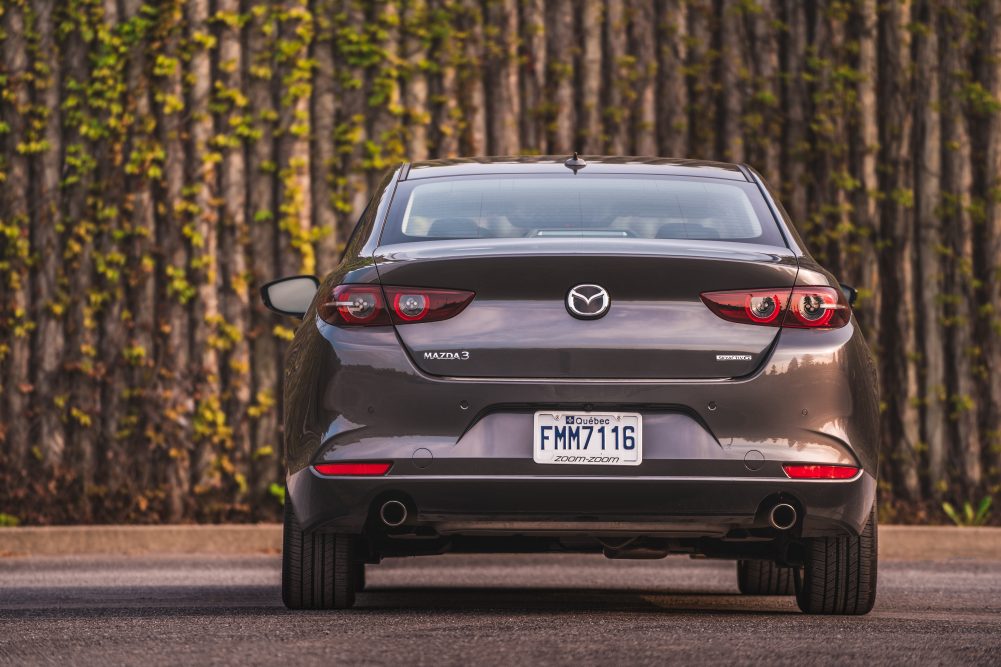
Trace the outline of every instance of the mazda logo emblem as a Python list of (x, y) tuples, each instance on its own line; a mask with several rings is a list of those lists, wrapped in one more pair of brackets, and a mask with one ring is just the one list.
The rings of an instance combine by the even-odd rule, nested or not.
[(611, 301), (608, 292), (599, 285), (591, 284), (582, 284), (574, 287), (569, 291), (566, 300), (566, 306), (569, 313), (579, 319), (596, 319), (605, 315), (609, 308)]

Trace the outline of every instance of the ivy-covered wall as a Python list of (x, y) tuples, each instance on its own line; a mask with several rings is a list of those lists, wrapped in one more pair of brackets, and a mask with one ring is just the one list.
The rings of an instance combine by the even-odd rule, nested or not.
[(273, 518), (281, 495), (279, 410), (282, 352), (294, 325), (261, 309), (255, 286), (276, 276), (331, 270), (375, 180), (399, 160), (461, 155), (580, 152), (711, 158), (749, 162), (783, 190), (789, 210), (818, 258), (862, 292), (858, 313), (877, 353), (883, 389), (884, 515), (919, 518), (944, 500), (979, 500), (1001, 484), (1001, 189), (1001, 0), (371, 0), (0, 0), (0, 522), (137, 522)]

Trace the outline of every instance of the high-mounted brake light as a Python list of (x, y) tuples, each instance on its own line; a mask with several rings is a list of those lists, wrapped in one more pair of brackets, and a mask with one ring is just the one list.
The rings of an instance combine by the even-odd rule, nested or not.
[(327, 463), (314, 465), (313, 469), (321, 475), (330, 476), (381, 476), (386, 474), (391, 467), (391, 463), (385, 462), (352, 462), (350, 463)]
[(824, 286), (798, 286), (792, 288), (758, 289), (738, 291), (706, 292), (701, 295), (702, 301), (718, 316), (729, 321), (764, 326), (792, 328), (840, 328), (850, 321), (850, 308), (841, 290)]
[(333, 287), (328, 298), (319, 305), (318, 312), (321, 318), (329, 324), (344, 326), (382, 326), (438, 321), (448, 319), (460, 313), (474, 297), (474, 293), (470, 291), (412, 287), (344, 284)]
[(792, 479), (829, 479), (840, 480), (851, 479), (857, 475), (859, 468), (853, 466), (835, 465), (822, 465), (814, 464), (810, 465), (792, 464), (785, 464), (783, 469), (787, 476)]

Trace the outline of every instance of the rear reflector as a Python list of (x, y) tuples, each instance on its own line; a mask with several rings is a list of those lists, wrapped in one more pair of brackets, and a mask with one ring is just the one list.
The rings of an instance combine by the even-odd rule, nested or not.
[(827, 465), (783, 465), (783, 469), (789, 478), (796, 479), (851, 479), (857, 475), (859, 468), (851, 466)]
[(355, 462), (353, 463), (330, 463), (313, 465), (313, 469), (320, 474), (328, 476), (378, 476), (385, 475), (391, 467), (391, 463), (381, 462)]

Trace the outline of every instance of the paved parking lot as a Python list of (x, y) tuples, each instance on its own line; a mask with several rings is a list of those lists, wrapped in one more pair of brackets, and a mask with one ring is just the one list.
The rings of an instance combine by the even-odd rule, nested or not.
[(490, 555), (397, 560), (369, 568), (369, 589), (360, 595), (357, 609), (345, 612), (288, 612), (280, 605), (278, 556), (141, 556), (0, 558), (0, 662), (12, 664), (363, 664), (648, 664), (697, 663), (842, 664), (850, 660), (884, 664), (998, 664), (1001, 653), (1001, 563), (984, 561), (882, 562), (876, 610), (867, 617), (808, 617), (800, 614), (791, 599), (738, 596), (733, 563), (673, 558), (657, 561), (608, 561), (599, 556), (559, 555)]

